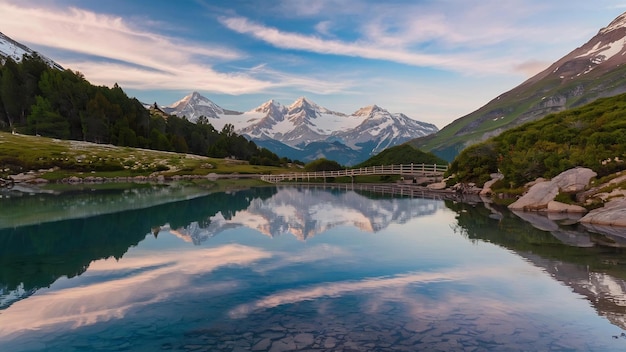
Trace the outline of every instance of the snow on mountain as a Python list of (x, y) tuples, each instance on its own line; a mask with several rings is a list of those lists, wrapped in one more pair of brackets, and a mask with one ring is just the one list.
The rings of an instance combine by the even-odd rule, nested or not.
[(591, 72), (602, 71), (609, 71), (626, 63), (626, 12), (612, 21), (607, 27), (600, 29), (598, 33), (585, 44), (577, 48), (561, 59), (556, 62), (543, 72), (539, 74), (537, 78), (534, 77), (530, 80), (535, 80), (549, 76), (556, 76), (562, 80), (574, 80), (578, 78), (588, 76)]
[(17, 62), (21, 61), (24, 54), (33, 55), (37, 55), (43, 59), (51, 67), (63, 70), (61, 66), (52, 60), (40, 54), (26, 46), (14, 40), (0, 32), (0, 63), (7, 59), (5, 58), (10, 58)]
[(169, 106), (164, 108), (165, 113), (173, 114), (181, 117), (183, 116), (187, 117), (190, 121), (196, 122), (201, 115), (211, 119), (219, 119), (221, 115), (224, 115), (224, 110), (219, 106), (197, 92), (193, 92), (185, 97)]
[[(254, 141), (276, 141), (293, 149), (304, 150), (308, 146), (316, 143), (314, 155), (306, 155), (304, 161), (322, 157), (332, 158), (323, 151), (331, 152), (337, 149), (336, 143), (341, 143), (356, 151), (363, 156), (362, 160), (388, 147), (399, 144), (411, 139), (434, 133), (438, 130), (434, 125), (414, 120), (403, 114), (393, 114), (375, 105), (363, 108), (350, 115), (322, 107), (304, 97), (299, 98), (289, 106), (285, 106), (276, 101), (271, 100), (247, 112), (239, 113), (225, 110), (198, 93), (194, 92), (167, 108), (166, 112), (185, 117), (195, 122), (203, 114), (216, 129), (221, 130), (225, 124), (233, 124), (236, 132), (245, 136)], [(320, 142), (326, 143), (327, 148), (320, 148)]]
[(332, 139), (340, 141), (350, 147), (356, 149), (360, 148), (367, 144), (372, 145), (372, 153), (375, 154), (389, 147), (403, 143), (414, 138), (425, 136), (439, 131), (435, 125), (414, 120), (401, 113), (397, 113), (393, 114), (388, 111), (375, 105), (357, 110), (352, 116), (356, 116), (364, 118), (363, 122), (356, 127), (348, 131), (340, 131), (332, 134)]
[(342, 113), (332, 111), (309, 101), (305, 97), (301, 97), (287, 107), (281, 105), (272, 101), (268, 102), (253, 110), (256, 113), (260, 112), (265, 115), (257, 122), (249, 125), (238, 131), (254, 139), (273, 139), (294, 147), (306, 145), (312, 142), (323, 140), (335, 131), (348, 129), (357, 125), (359, 121)]

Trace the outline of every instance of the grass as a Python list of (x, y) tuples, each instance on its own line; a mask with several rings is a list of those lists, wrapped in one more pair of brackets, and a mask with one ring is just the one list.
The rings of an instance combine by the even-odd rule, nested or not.
[(109, 178), (160, 175), (166, 176), (183, 175), (206, 175), (211, 173), (224, 174), (261, 174), (293, 172), (293, 168), (250, 165), (246, 161), (212, 158), (195, 155), (98, 144), (78, 141), (61, 140), (41, 137), (0, 132), (0, 176), (37, 171), (42, 178), (54, 181), (72, 176), (84, 178), (88, 176)]

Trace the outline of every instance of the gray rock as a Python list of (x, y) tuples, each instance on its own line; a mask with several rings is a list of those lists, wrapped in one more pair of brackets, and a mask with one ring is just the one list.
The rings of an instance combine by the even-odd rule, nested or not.
[(591, 179), (598, 175), (592, 170), (588, 168), (577, 167), (573, 169), (567, 170), (555, 177), (550, 181), (556, 183), (561, 192), (572, 193), (576, 193), (585, 190), (589, 183)]
[(270, 346), (271, 346), (272, 340), (268, 338), (265, 338), (257, 343), (252, 347), (252, 351), (267, 351)]
[(492, 194), (492, 189), (490, 188), (494, 185), (493, 184), (500, 180), (504, 177), (502, 174), (498, 173), (493, 173), (495, 174), (491, 174), (491, 180), (488, 181), (484, 184), (482, 189), (479, 194), (482, 196), (484, 196)]
[(434, 183), (427, 185), (427, 188), (433, 190), (442, 190), (446, 188), (446, 183), (445, 181), (441, 181), (441, 182)]
[(513, 210), (534, 211), (547, 209), (548, 203), (554, 199), (558, 193), (558, 186), (554, 183), (550, 181), (545, 181), (536, 184), (531, 187), (526, 194), (515, 202), (509, 205), (509, 209)]
[(534, 211), (542, 210), (559, 212), (571, 210), (573, 212), (581, 212), (583, 209), (564, 207), (555, 203), (552, 204), (552, 210), (548, 209), (548, 205), (556, 196), (560, 192), (574, 193), (579, 192), (585, 189), (589, 183), (591, 179), (597, 175), (592, 169), (578, 167), (563, 172), (549, 181), (538, 182), (531, 187), (525, 195), (509, 206), (509, 209), (515, 210)]
[(588, 223), (600, 225), (617, 226), (626, 227), (626, 199), (622, 198), (607, 203), (604, 207), (595, 209), (591, 211), (580, 220), (581, 223)]
[(547, 211), (549, 212), (562, 213), (586, 213), (587, 209), (583, 207), (576, 205), (567, 204), (556, 201), (550, 201), (547, 206)]

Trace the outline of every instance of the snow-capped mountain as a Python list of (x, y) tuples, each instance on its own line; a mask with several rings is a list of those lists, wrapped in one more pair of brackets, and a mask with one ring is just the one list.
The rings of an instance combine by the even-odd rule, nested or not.
[(234, 125), (236, 133), (244, 135), (258, 144), (271, 150), (279, 155), (304, 161), (325, 157), (347, 165), (355, 164), (384, 149), (418, 137), (434, 133), (438, 130), (434, 125), (414, 120), (403, 114), (393, 114), (375, 105), (361, 109), (350, 115), (322, 107), (304, 97), (299, 98), (287, 107), (273, 99), (249, 111), (241, 113), (226, 110), (196, 92), (169, 106), (165, 111), (179, 116), (185, 116), (191, 121), (197, 121), (200, 116), (205, 116), (214, 127), (220, 131), (226, 123)]
[(241, 114), (236, 112), (225, 110), (207, 98), (197, 92), (193, 92), (185, 97), (169, 106), (162, 108), (164, 112), (182, 117), (183, 116), (187, 117), (190, 121), (196, 122), (200, 116), (204, 116), (209, 119), (218, 119), (223, 115)]
[(342, 142), (348, 146), (354, 148), (363, 147), (369, 144), (373, 154), (378, 153), (385, 149), (405, 142), (414, 138), (425, 136), (434, 133), (438, 130), (434, 125), (414, 120), (401, 113), (397, 113), (393, 114), (388, 111), (375, 105), (357, 110), (352, 116), (361, 117), (365, 119), (354, 129), (347, 131), (335, 132), (332, 134), (333, 138)]
[(2, 62), (8, 58), (10, 58), (17, 62), (21, 61), (24, 54), (33, 55), (37, 55), (43, 59), (51, 67), (63, 70), (61, 66), (52, 60), (40, 54), (26, 46), (14, 40), (0, 32), (0, 62)]
[[(239, 132), (248, 136), (254, 140), (270, 139), (279, 141), (293, 147), (303, 147), (312, 142), (324, 140), (334, 132), (340, 130), (345, 130), (356, 126), (361, 121), (357, 119), (342, 113), (332, 111), (301, 97), (288, 107), (270, 101), (252, 111), (263, 114), (259, 120), (243, 128)], [(269, 103), (271, 108), (266, 112), (264, 112)]]

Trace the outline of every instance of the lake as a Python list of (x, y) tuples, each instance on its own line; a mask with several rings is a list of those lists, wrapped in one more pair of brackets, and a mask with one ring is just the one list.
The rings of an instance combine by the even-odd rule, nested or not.
[(584, 228), (567, 218), (549, 218), (534, 214), (515, 214), (494, 205), (414, 196), (394, 197), (370, 190), (307, 186), (264, 187), (211, 193), (205, 188), (173, 185), (147, 185), (131, 188), (107, 186), (77, 188), (66, 192), (0, 193), (0, 351), (483, 351), (626, 351), (626, 231), (612, 228)]

